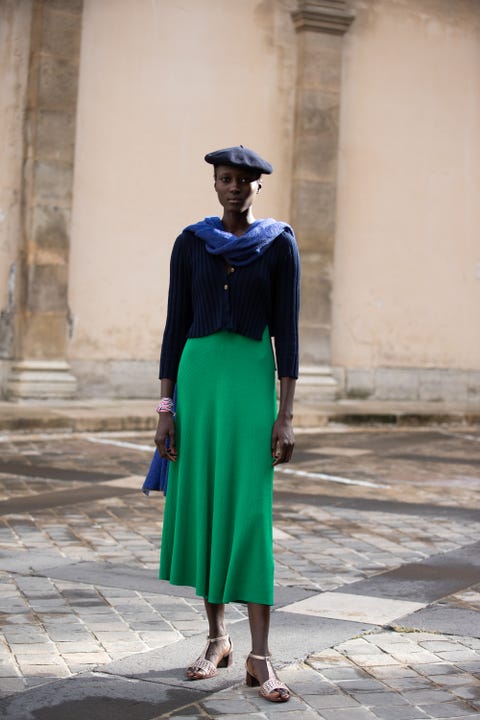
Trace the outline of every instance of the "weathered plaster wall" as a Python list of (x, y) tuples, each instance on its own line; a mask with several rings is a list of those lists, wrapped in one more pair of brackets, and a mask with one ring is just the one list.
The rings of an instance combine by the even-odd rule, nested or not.
[(19, 274), (18, 261), (18, 250), (21, 234), (21, 186), (23, 151), (24, 111), (28, 66), (31, 13), (32, 5), (31, 0), (4, 0), (0, 5), (0, 173), (0, 363), (3, 375), (13, 351), (14, 339), (14, 318), (16, 307), (16, 286)]
[[(355, 1), (356, 20), (347, 35), (344, 54), (340, 138), (339, 177), (333, 311), (333, 364), (348, 368), (440, 368), (480, 370), (480, 132), (480, 85), (477, 77), (480, 66), (480, 4), (474, 0), (377, 0)], [(365, 388), (372, 390), (374, 380), (371, 371)]]
[(256, 207), (258, 217), (270, 215), (288, 219), (289, 211), (295, 70), (295, 35), (289, 13), (295, 2), (272, 0), (244, 0), (233, 5), (223, 0), (135, 0), (85, 0), (84, 7), (78, 109), (69, 298), (73, 322), (69, 356), (77, 375), (90, 374), (88, 382), (101, 387), (107, 362), (118, 376), (117, 391), (129, 367), (141, 377), (145, 366), (128, 364), (136, 359), (156, 365), (165, 316), (169, 257), (173, 241), (184, 226), (208, 214), (220, 212), (213, 189), (212, 169), (202, 158), (210, 150), (241, 143), (256, 148), (275, 165), (275, 174), (266, 180)]
[[(209, 166), (202, 161), (205, 151), (239, 142), (255, 147), (274, 163), (276, 172), (265, 181), (256, 214), (290, 218), (297, 40), (290, 17), (296, 0), (245, 0), (232, 6), (227, 0), (101, 0), (85, 0), (78, 104), (69, 295), (72, 322), (68, 354), (82, 393), (146, 395), (152, 391), (165, 313), (169, 255), (174, 238), (184, 225), (206, 214), (218, 212)], [(346, 388), (382, 396), (382, 388), (394, 387), (393, 396), (438, 398), (480, 391), (479, 261), (480, 207), (477, 201), (480, 177), (480, 90), (477, 77), (480, 58), (480, 9), (477, 0), (351, 0), (356, 18), (344, 39), (332, 319), (332, 362), (343, 371)]]

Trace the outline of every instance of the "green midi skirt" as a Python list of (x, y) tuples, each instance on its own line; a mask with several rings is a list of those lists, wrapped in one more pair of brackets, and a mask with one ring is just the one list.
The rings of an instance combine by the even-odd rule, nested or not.
[(190, 586), (211, 603), (246, 602), (273, 605), (273, 571), (272, 513), (273, 473), (271, 451), (271, 434), (276, 412), (274, 358), (267, 328), (260, 342), (231, 332), (221, 331), (206, 337), (187, 339), (179, 366), (177, 382), (176, 444), (178, 460), (170, 465), (161, 546), (160, 577), (176, 585)]

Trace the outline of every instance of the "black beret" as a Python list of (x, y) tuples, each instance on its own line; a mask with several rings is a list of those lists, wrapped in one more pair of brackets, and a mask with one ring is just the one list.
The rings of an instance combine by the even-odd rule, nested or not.
[(274, 171), (272, 165), (259, 156), (256, 152), (241, 145), (211, 152), (204, 156), (205, 161), (215, 166), (223, 165), (248, 168), (263, 174), (270, 174)]

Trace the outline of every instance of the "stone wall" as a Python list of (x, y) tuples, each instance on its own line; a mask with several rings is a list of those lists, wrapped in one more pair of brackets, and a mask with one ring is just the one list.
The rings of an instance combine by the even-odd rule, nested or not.
[(256, 205), (257, 217), (273, 215), (295, 225), (302, 258), (301, 369), (300, 395), (314, 403), (333, 394), (398, 399), (479, 399), (480, 301), (478, 188), (480, 184), (480, 89), (476, 72), (480, 62), (480, 7), (475, 0), (360, 0), (243, 0), (233, 9), (222, 0), (83, 0), (5, 0), (0, 5), (0, 126), (5, 162), (0, 163), (0, 383), (3, 395), (140, 397), (156, 394), (158, 358), (166, 308), (169, 255), (176, 235), (186, 225), (204, 215), (219, 213), (209, 167), (202, 155), (218, 147), (242, 143), (255, 148), (274, 164), (275, 173), (266, 179)]
[(463, 378), (480, 369), (480, 299), (478, 190), (480, 183), (480, 85), (474, 77), (480, 64), (480, 4), (474, 0), (418, 2), (414, 0), (355, 2), (355, 20), (345, 38), (344, 48), (339, 153), (339, 172), (333, 306), (332, 362), (353, 374), (368, 368), (378, 378), (389, 370), (411, 373), (413, 389), (419, 369), (424, 375), (453, 370)]
[(13, 358), (6, 389), (9, 397), (33, 397), (68, 396), (75, 393), (76, 384), (66, 362), (69, 313), (68, 306), (68, 290), (71, 208), (72, 202), (75, 131), (81, 25), (82, 0), (34, 0), (31, 9), (28, 75), (22, 116), (23, 142), (21, 182), (18, 189), (21, 200), (21, 219), (17, 240), (17, 275), (15, 295)]
[(480, 401), (480, 370), (459, 370), (427, 368), (409, 368), (387, 368), (355, 369), (335, 368), (334, 371), (342, 396), (354, 399), (362, 399), (435, 402), (444, 401), (463, 403)]
[(0, 154), (1, 158), (0, 167), (0, 376), (1, 390), (5, 387), (11, 360), (15, 353), (15, 318), (17, 307), (17, 290), (20, 274), (18, 244), (22, 231), (21, 198), (23, 152), (24, 112), (27, 88), (32, 4), (31, 0), (4, 0), (0, 5)]
[(68, 354), (83, 389), (87, 390), (95, 362), (99, 364), (97, 378), (108, 389), (108, 375), (123, 366), (125, 387), (145, 387), (148, 379), (141, 375), (141, 362), (150, 361), (156, 370), (150, 378), (155, 393), (161, 339), (165, 317), (170, 253), (174, 240), (183, 227), (204, 216), (221, 212), (213, 187), (212, 167), (203, 161), (205, 153), (218, 148), (242, 143), (259, 150), (275, 167), (273, 175), (266, 177), (254, 208), (258, 217), (270, 215), (289, 220), (290, 212), (292, 146), (295, 97), (296, 35), (290, 14), (297, 2), (244, 0), (234, 6), (221, 0), (189, 0), (185, 3), (117, 0), (113, 3), (88, 1), (84, 3), (77, 127), (74, 198), (69, 291), (72, 325)]

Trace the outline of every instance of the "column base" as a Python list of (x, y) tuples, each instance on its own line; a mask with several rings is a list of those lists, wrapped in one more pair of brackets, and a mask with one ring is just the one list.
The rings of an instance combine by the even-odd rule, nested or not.
[(300, 366), (299, 377), (296, 388), (296, 399), (302, 402), (312, 404), (320, 402), (335, 400), (339, 390), (337, 380), (333, 377), (331, 366), (325, 366), (309, 365), (309, 366)]
[(66, 399), (74, 397), (78, 386), (76, 379), (71, 373), (69, 365), (64, 361), (49, 361), (23, 360), (13, 363), (7, 380), (6, 389), (7, 398), (12, 400), (19, 399)]

